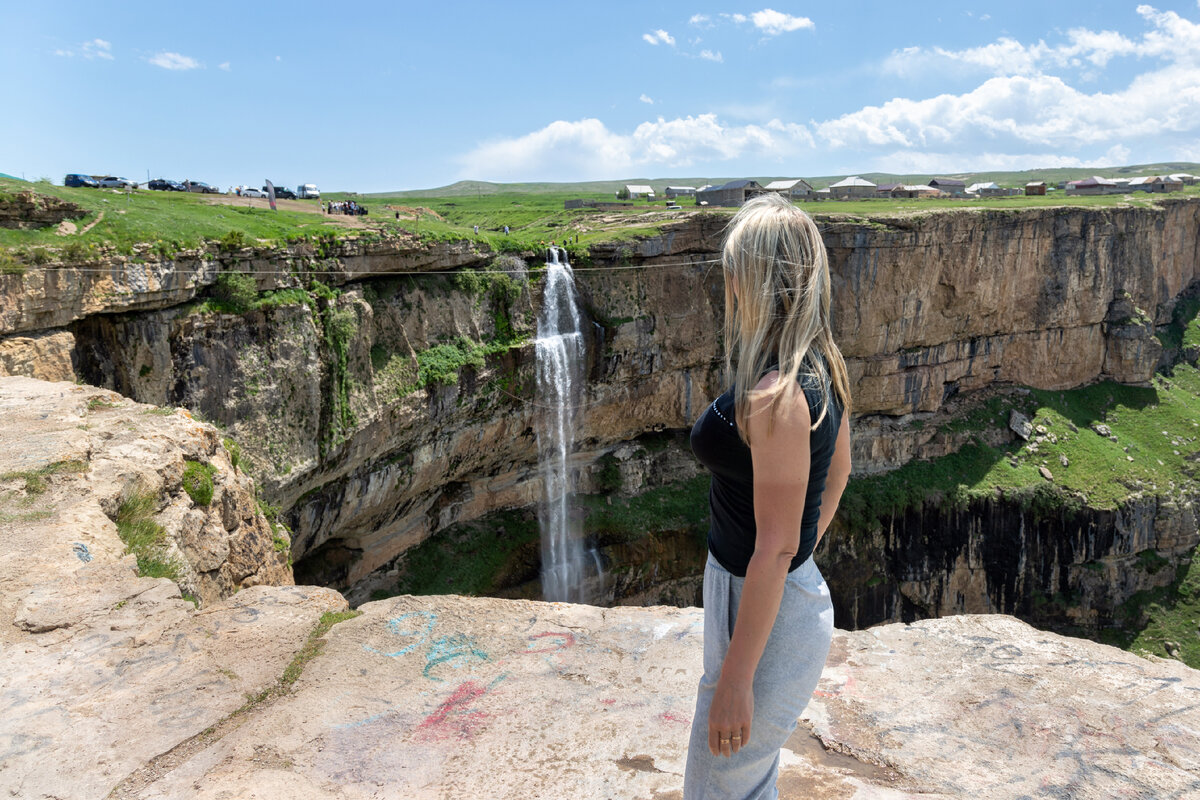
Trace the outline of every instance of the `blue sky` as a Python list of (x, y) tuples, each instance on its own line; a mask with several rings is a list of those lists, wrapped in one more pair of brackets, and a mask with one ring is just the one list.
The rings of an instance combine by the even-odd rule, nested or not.
[(0, 6), (3, 123), (0, 127), (0, 172), (60, 180), (67, 171), (204, 180), (217, 185), (313, 182), (327, 190), (376, 191), (440, 186), (464, 178), (504, 181), (565, 181), (635, 177), (774, 175), (797, 177), (875, 171), (940, 172), (1200, 160), (1200, 1), (1156, 2), (860, 2), (816, 3), (604, 2), (600, 3), (222, 2), (4, 2)]

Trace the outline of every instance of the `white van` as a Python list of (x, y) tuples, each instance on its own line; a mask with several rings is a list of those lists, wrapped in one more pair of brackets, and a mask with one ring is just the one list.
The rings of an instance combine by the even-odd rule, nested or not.
[(317, 187), (313, 184), (304, 184), (297, 187), (296, 194), (298, 199), (320, 199), (320, 193)]

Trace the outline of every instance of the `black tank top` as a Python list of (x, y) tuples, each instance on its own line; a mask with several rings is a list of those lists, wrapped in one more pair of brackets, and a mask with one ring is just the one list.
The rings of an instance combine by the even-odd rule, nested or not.
[[(736, 576), (743, 577), (755, 548), (756, 534), (753, 493), (753, 468), (750, 448), (739, 437), (735, 419), (734, 395), (732, 387), (706, 408), (694, 425), (690, 437), (691, 448), (699, 460), (712, 474), (709, 498), (711, 519), (707, 546), (720, 565)], [(832, 401), (827, 414), (810, 436), (811, 462), (798, 551), (791, 563), (790, 570), (800, 566), (811, 556), (817, 541), (821, 499), (841, 422), (842, 406), (832, 390), (829, 395)], [(797, 378), (805, 395), (812, 419), (816, 420), (822, 407), (822, 398), (815, 375), (805, 374), (805, 364)]]

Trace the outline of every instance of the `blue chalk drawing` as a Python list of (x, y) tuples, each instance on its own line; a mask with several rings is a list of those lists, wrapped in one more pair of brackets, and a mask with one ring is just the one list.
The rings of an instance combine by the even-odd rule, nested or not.
[(93, 557), (86, 543), (76, 542), (73, 545), (73, 552), (82, 562), (87, 563), (91, 561)]
[(409, 643), (397, 650), (390, 652), (384, 652), (364, 644), (364, 650), (391, 658), (399, 657), (407, 654), (423, 644), (435, 627), (437, 620), (436, 613), (422, 610), (407, 613), (389, 620), (386, 625), (389, 632), (403, 639), (412, 639)]
[(461, 633), (440, 637), (433, 642), (426, 654), (426, 665), (423, 671), (425, 677), (435, 681), (444, 680), (430, 673), (438, 665), (447, 664), (456, 668), (461, 668), (464, 663), (479, 662), (485, 662), (489, 660), (487, 653), (479, 648), (475, 640), (471, 637)]

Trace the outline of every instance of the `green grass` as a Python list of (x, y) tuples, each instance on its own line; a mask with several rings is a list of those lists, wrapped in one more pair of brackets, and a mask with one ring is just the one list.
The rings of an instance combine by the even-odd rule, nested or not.
[(118, 508), (115, 518), (119, 536), (126, 547), (126, 552), (136, 555), (139, 576), (158, 578), (164, 577), (178, 582), (180, 567), (175, 560), (165, 557), (162, 552), (162, 546), (167, 536), (166, 531), (153, 519), (158, 500), (153, 494), (136, 491), (126, 495)]
[(214, 488), (212, 479), (218, 470), (213, 465), (190, 460), (186, 460), (182, 481), (183, 487), (193, 502), (199, 506), (206, 506), (210, 504), (213, 496)]
[(1166, 658), (1173, 657), (1167, 648), (1168, 641), (1178, 645), (1177, 657), (1185, 664), (1200, 669), (1200, 553), (1200, 547), (1192, 555), (1190, 562), (1177, 568), (1174, 582), (1166, 586), (1135, 594), (1118, 610), (1117, 621), (1121, 627), (1102, 631), (1101, 640), (1134, 652), (1147, 652)]
[[(980, 437), (954, 454), (932, 461), (915, 461), (886, 474), (856, 478), (849, 483), (838, 513), (853, 528), (869, 526), (877, 520), (932, 499), (962, 506), (974, 499), (1002, 494), (1039, 505), (1085, 503), (1093, 508), (1111, 509), (1138, 493), (1165, 493), (1170, 486), (1193, 480), (1191, 459), (1200, 451), (1200, 374), (1196, 368), (1179, 364), (1170, 378), (1158, 376), (1150, 389), (1107, 382), (1067, 391), (1032, 390), (1029, 395), (994, 398), (953, 427), (978, 430), (1006, 424), (1008, 408), (1016, 408), (1029, 416), (1034, 425), (1046, 427), (1047, 438), (1037, 444), (1037, 453), (1021, 440), (1001, 446), (986, 445)], [(1092, 423), (1106, 423), (1118, 439), (1115, 443), (1089, 429)], [(1046, 482), (1038, 471), (1042, 465), (1051, 471), (1054, 482)], [(1060, 457), (1067, 457), (1069, 466), (1062, 466)]]
[(70, 243), (82, 248), (75, 255), (85, 258), (102, 246), (110, 246), (121, 252), (130, 252), (134, 244), (152, 243), (159, 252), (173, 253), (185, 248), (195, 248), (205, 241), (236, 240), (239, 235), (244, 242), (252, 244), (259, 240), (281, 242), (292, 237), (325, 233), (347, 234), (348, 229), (325, 220), (320, 214), (286, 211), (272, 212), (268, 210), (235, 205), (218, 205), (206, 202), (200, 194), (138, 190), (126, 197), (123, 191), (60, 187), (44, 182), (32, 183), (0, 179), (0, 192), (13, 192), (27, 189), (68, 200), (88, 210), (89, 216), (74, 222), (80, 230), (97, 219), (99, 212), (104, 211), (104, 218), (88, 232), (68, 237), (57, 236), (55, 227), (30, 230), (0, 229), (0, 247), (24, 250), (33, 261), (37, 250), (60, 251)]
[(401, 574), (394, 592), (380, 592), (372, 598), (379, 599), (396, 594), (454, 594), (474, 596), (486, 595), (496, 590), (498, 577), (513, 568), (513, 561), (535, 547), (539, 539), (539, 530), (536, 518), (530, 513), (518, 510), (497, 512), (475, 521), (452, 526), (407, 551), (401, 566)]
[(79, 460), (66, 460), (53, 463), (35, 470), (15, 471), (0, 474), (0, 481), (17, 480), (23, 480), (26, 494), (32, 496), (43, 494), (48, 488), (47, 478), (56, 474), (85, 472), (88, 468), (87, 462)]
[[(596, 186), (576, 188), (566, 185), (523, 186), (489, 193), (394, 193), (364, 196), (332, 192), (328, 200), (356, 198), (371, 207), (367, 230), (346, 228), (319, 214), (212, 204), (199, 194), (137, 191), (127, 197), (123, 192), (65, 187), (0, 179), (0, 192), (27, 189), (72, 201), (88, 210), (90, 215), (76, 222), (80, 229), (100, 219), (87, 233), (58, 237), (53, 226), (36, 230), (0, 230), (0, 274), (18, 275), (57, 258), (75, 264), (95, 261), (111, 251), (132, 254), (134, 245), (149, 244), (153, 258), (170, 258), (180, 251), (212, 241), (224, 253), (262, 242), (272, 247), (303, 239), (316, 257), (324, 257), (339, 237), (367, 238), (407, 233), (427, 242), (470, 240), (497, 253), (538, 251), (552, 241), (560, 245), (569, 240), (574, 262), (588, 261), (588, 245), (658, 235), (664, 225), (684, 218), (698, 208), (683, 198), (683, 211), (666, 211), (666, 201), (635, 201), (631, 208), (610, 210), (565, 210), (562, 203), (569, 199), (615, 200), (612, 193)], [(1123, 195), (1088, 197), (1016, 197), (975, 200), (875, 200), (801, 203), (813, 215), (872, 224), (872, 217), (964, 208), (1014, 209), (1065, 206), (1079, 207), (1150, 206), (1164, 196), (1134, 193), (1128, 201)], [(1200, 185), (1168, 197), (1200, 197)], [(403, 207), (407, 218), (397, 220), (389, 206)], [(733, 209), (708, 209), (708, 213), (731, 214)], [(425, 209), (415, 220), (406, 210)]]
[(308, 663), (322, 653), (326, 642), (324, 637), (334, 625), (360, 616), (363, 612), (355, 610), (349, 610), (342, 612), (327, 612), (323, 614), (304, 645), (285, 669), (279, 681), (280, 688), (285, 689), (291, 687), (300, 676)]

